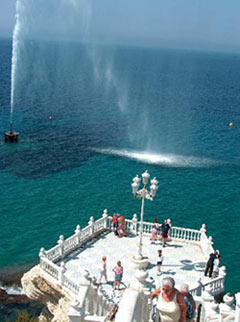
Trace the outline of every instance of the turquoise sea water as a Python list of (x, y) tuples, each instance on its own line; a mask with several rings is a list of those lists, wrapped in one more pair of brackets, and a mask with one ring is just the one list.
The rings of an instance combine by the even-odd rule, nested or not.
[[(71, 235), (77, 224), (86, 225), (90, 216), (99, 217), (106, 207), (110, 214), (116, 209), (128, 217), (140, 212), (140, 203), (131, 197), (131, 178), (147, 169), (159, 179), (159, 190), (155, 200), (145, 205), (145, 220), (171, 218), (174, 225), (199, 229), (204, 222), (207, 226), (207, 233), (213, 237), (215, 247), (222, 253), (222, 264), (226, 265), (228, 274), (226, 284), (228, 290), (239, 291), (240, 285), (238, 277), (239, 260), (240, 152), (240, 115), (239, 111), (240, 95), (240, 55), (232, 54), (164, 50), (149, 48), (114, 46), (99, 46), (85, 47), (80, 44), (36, 42), (25, 42), (17, 73), (15, 103), (13, 116), (15, 129), (20, 132), (19, 144), (4, 144), (2, 135), (0, 143), (0, 220), (1, 232), (0, 255), (0, 269), (36, 261), (40, 247), (49, 248), (55, 244), (60, 234)], [(11, 40), (0, 40), (0, 128), (2, 133), (9, 128), (10, 96)], [(140, 156), (135, 157), (135, 151), (154, 154), (150, 164)], [(234, 121), (233, 129), (228, 127), (229, 121)], [(102, 149), (108, 149), (106, 153), (101, 153)]]

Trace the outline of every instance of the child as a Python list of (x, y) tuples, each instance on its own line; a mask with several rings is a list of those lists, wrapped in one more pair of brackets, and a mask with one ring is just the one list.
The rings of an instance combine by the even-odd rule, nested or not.
[(107, 271), (106, 262), (107, 258), (108, 257), (104, 256), (102, 258), (102, 267), (100, 273), (99, 284), (101, 284), (101, 280), (104, 275), (104, 277), (107, 284), (108, 282), (107, 275)]
[(150, 243), (155, 244), (155, 242), (157, 239), (158, 232), (157, 227), (155, 224), (152, 229), (152, 233), (151, 238), (152, 242)]
[(115, 273), (114, 287), (114, 291), (116, 289), (120, 290), (119, 289), (122, 278), (123, 272), (123, 267), (121, 265), (121, 261), (118, 261), (117, 264), (113, 270)]
[(160, 275), (161, 271), (162, 262), (163, 262), (162, 250), (158, 250), (158, 254), (157, 267), (157, 273), (158, 271), (157, 275)]

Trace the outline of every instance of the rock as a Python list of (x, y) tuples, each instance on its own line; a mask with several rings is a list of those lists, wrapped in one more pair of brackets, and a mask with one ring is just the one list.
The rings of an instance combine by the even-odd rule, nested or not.
[(40, 321), (45, 322), (49, 317), (53, 321), (69, 322), (68, 315), (68, 311), (71, 299), (59, 286), (53, 285), (42, 277), (40, 273), (40, 269), (39, 265), (37, 265), (31, 269), (31, 270), (24, 274), (21, 280), (23, 289), (28, 298), (34, 301), (40, 301), (44, 305), (44, 309), (40, 316)]
[(2, 268), (0, 270), (0, 280), (3, 285), (11, 285), (13, 284), (21, 286), (21, 279), (24, 273), (33, 267), (33, 264), (26, 264), (24, 265), (18, 265), (14, 267), (10, 267)]
[(6, 291), (4, 289), (0, 288), (0, 301), (1, 303), (1, 299), (7, 297), (8, 295)]
[(18, 304), (22, 304), (27, 305), (31, 303), (32, 302), (26, 295), (22, 295), (8, 294), (4, 289), (0, 288), (0, 303), (1, 305)]

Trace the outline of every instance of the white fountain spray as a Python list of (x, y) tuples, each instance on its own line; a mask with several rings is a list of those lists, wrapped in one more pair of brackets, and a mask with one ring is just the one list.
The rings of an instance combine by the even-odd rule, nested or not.
[(16, 9), (15, 20), (16, 20), (14, 29), (13, 33), (12, 44), (12, 57), (11, 76), (11, 102), (10, 119), (10, 123), (12, 123), (13, 113), (14, 103), (15, 85), (16, 71), (18, 58), (19, 46), (19, 38), (21, 31), (20, 15), (21, 7), (21, 0), (17, 0), (16, 3)]

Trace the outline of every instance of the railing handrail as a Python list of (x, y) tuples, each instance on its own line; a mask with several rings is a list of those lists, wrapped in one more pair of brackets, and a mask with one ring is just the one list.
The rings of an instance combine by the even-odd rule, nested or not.
[(58, 260), (60, 257), (60, 255), (56, 256), (54, 256), (56, 252), (57, 254), (58, 249), (60, 252), (60, 245), (56, 244), (58, 245), (56, 245), (50, 249), (46, 251), (45, 252), (46, 256), (50, 261), (53, 257), (53, 261)]
[[(46, 273), (52, 277), (50, 278), (52, 278), (56, 281), (58, 281), (60, 268), (57, 264), (54, 263), (46, 257), (41, 257), (40, 260), (40, 268)], [(53, 274), (49, 273), (49, 269), (46, 269), (46, 265), (47, 265), (53, 270), (57, 272), (57, 274)]]
[[(172, 226), (171, 229), (171, 231), (177, 230), (190, 232), (202, 234), (203, 233), (199, 230), (194, 229), (190, 228), (186, 228), (182, 227)], [(50, 257), (51, 252), (56, 250), (60, 248), (60, 246), (58, 245), (56, 245), (49, 249), (50, 250), (45, 251), (47, 256)], [(74, 234), (70, 236), (64, 241), (65, 243), (75, 239), (76, 234)], [(148, 226), (152, 226), (157, 225), (154, 223), (143, 221), (143, 225)], [(98, 224), (102, 222), (104, 222), (104, 217), (103, 219), (102, 217), (97, 220), (96, 220), (94, 224)], [(80, 231), (84, 232), (90, 229), (90, 225), (87, 225)], [(125, 221), (127, 223), (132, 223), (132, 220), (128, 218), (126, 218)], [(161, 226), (161, 224), (156, 224), (159, 226)], [(111, 216), (108, 217), (111, 218)], [(84, 242), (84, 240), (81, 241)], [(206, 238), (207, 240), (207, 237)]]
[(202, 291), (209, 285), (216, 285), (218, 281), (219, 282), (223, 282), (224, 280), (224, 276), (219, 276), (205, 283), (202, 283), (195, 287), (191, 289), (189, 289), (189, 292), (194, 294), (194, 292), (199, 292), (200, 294), (198, 295), (201, 295)]
[(173, 226), (171, 228), (172, 231), (173, 229), (186, 230), (191, 232), (200, 233), (201, 235), (201, 231), (196, 229), (188, 228)]
[(68, 291), (69, 291), (74, 294), (74, 296), (78, 295), (79, 293), (80, 285), (75, 281), (69, 277), (64, 274), (63, 279), (63, 288), (67, 290)]

